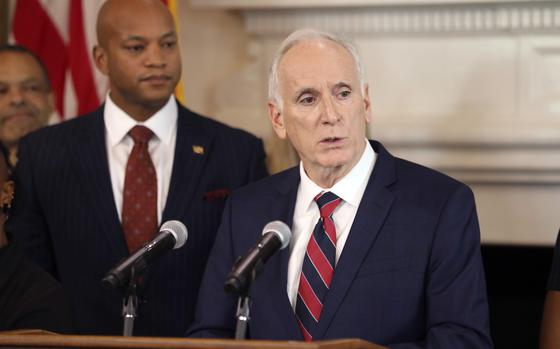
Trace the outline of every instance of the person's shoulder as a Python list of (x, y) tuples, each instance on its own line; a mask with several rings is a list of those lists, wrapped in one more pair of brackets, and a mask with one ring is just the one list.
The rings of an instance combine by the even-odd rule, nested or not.
[(28, 302), (36, 298), (36, 294), (47, 294), (62, 288), (57, 281), (47, 272), (38, 266), (25, 255), (18, 240), (12, 240), (5, 249), (8, 254), (15, 272), (10, 282), (13, 288), (20, 290), (18, 298)]
[(401, 158), (395, 158), (399, 179), (409, 179), (419, 183), (441, 186), (448, 187), (455, 187), (465, 185), (464, 183), (438, 170)]
[(459, 180), (448, 175), (436, 169), (401, 158), (392, 156), (379, 142), (377, 150), (379, 163), (374, 166), (383, 166), (389, 163), (393, 163), (394, 165), (396, 183), (402, 188), (409, 192), (416, 193), (429, 193), (432, 195), (439, 193), (443, 195), (448, 195), (458, 190), (464, 190), (470, 193), (471, 189), (467, 185)]
[(179, 104), (179, 113), (180, 122), (186, 123), (188, 127), (195, 127), (197, 131), (204, 132), (210, 135), (217, 137), (222, 140), (231, 140), (233, 139), (237, 141), (254, 142), (259, 140), (255, 135), (241, 129), (227, 125), (221, 122), (195, 112)]
[(14, 302), (21, 304), (17, 318), (14, 324), (15, 328), (39, 328), (57, 332), (68, 333), (73, 331), (71, 309), (65, 292), (62, 287), (54, 277), (30, 260), (25, 255), (16, 241), (12, 241), (8, 246), (12, 249), (12, 256), (18, 265), (14, 265), (16, 272), (10, 280), (10, 287), (13, 292), (14, 297)]
[(281, 172), (265, 177), (238, 189), (234, 193), (235, 197), (242, 200), (250, 199), (255, 197), (273, 195), (291, 190), (299, 185), (299, 166), (295, 166)]
[(92, 131), (95, 126), (103, 126), (103, 115), (97, 110), (90, 113), (78, 116), (71, 119), (62, 121), (58, 123), (41, 128), (25, 136), (22, 140), (23, 143), (37, 144), (54, 143), (65, 141), (77, 137), (79, 138), (85, 136)]

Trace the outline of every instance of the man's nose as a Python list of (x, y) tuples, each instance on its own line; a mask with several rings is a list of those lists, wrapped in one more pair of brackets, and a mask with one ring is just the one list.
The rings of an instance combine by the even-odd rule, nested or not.
[(333, 124), (339, 121), (340, 120), (340, 116), (337, 109), (335, 102), (332, 99), (332, 97), (325, 97), (327, 98), (323, 98), (321, 102), (322, 106), (322, 122), (325, 124)]
[(10, 105), (14, 106), (18, 106), (24, 104), (25, 100), (24, 92), (19, 88), (15, 87), (9, 90), (8, 94), (8, 98)]
[(147, 66), (158, 67), (163, 67), (166, 65), (166, 61), (164, 53), (162, 52), (162, 48), (158, 45), (151, 45), (148, 49), (148, 54), (146, 58), (146, 64)]

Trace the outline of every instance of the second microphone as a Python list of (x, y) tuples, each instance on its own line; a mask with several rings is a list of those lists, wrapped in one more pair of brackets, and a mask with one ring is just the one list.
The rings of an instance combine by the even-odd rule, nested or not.
[(275, 252), (288, 246), (291, 239), (291, 230), (284, 222), (278, 221), (272, 221), (265, 225), (263, 229), (262, 236), (255, 246), (242, 258), (237, 261), (228, 275), (224, 286), (225, 292), (232, 293), (243, 294), (247, 292), (248, 288), (261, 267)]

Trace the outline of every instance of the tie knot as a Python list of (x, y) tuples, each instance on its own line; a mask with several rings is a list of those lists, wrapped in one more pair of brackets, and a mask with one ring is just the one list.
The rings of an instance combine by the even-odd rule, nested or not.
[(314, 199), (319, 207), (321, 217), (328, 218), (340, 203), (342, 199), (338, 197), (338, 196), (331, 192), (326, 192), (317, 195)]
[(137, 143), (146, 144), (150, 140), (153, 135), (153, 132), (148, 128), (144, 126), (138, 125), (132, 128), (129, 132), (130, 135), (136, 144)]

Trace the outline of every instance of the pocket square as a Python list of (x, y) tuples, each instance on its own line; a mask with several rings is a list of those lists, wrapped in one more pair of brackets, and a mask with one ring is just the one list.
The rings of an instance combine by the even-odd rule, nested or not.
[(204, 200), (208, 201), (212, 201), (220, 199), (224, 199), (228, 197), (230, 193), (230, 189), (219, 189), (210, 191), (204, 193)]

